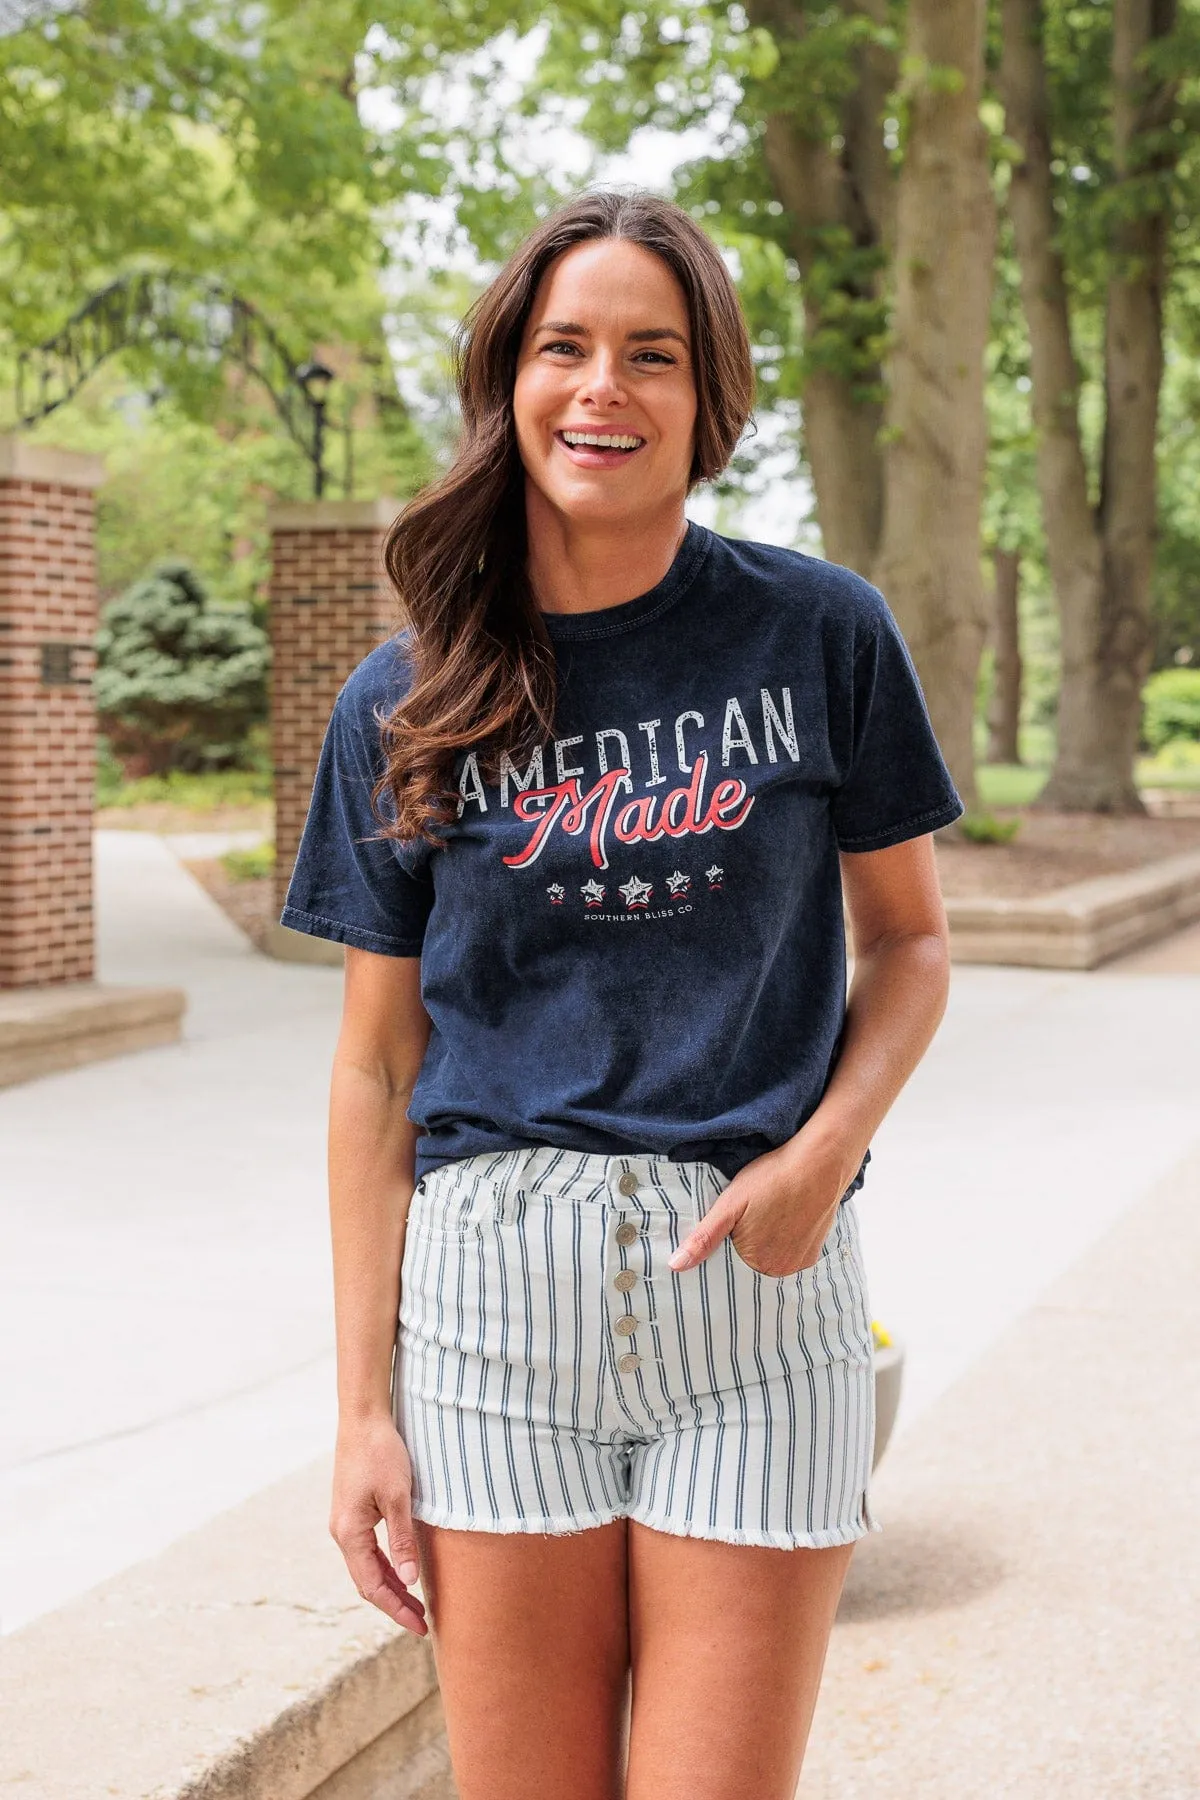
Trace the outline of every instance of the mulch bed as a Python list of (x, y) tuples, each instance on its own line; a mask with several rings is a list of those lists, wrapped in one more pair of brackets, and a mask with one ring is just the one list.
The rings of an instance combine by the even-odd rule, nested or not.
[(1021, 817), (1019, 834), (1007, 844), (976, 844), (964, 841), (937, 840), (937, 859), (944, 896), (957, 898), (1028, 898), (1095, 877), (1125, 872), (1165, 858), (1200, 849), (1200, 818), (1102, 817), (1083, 814), (1028, 811), (1022, 814), (998, 811), (996, 817)]
[(260, 951), (264, 948), (268, 928), (276, 919), (273, 894), (273, 881), (270, 877), (232, 880), (219, 859), (186, 859), (183, 865)]

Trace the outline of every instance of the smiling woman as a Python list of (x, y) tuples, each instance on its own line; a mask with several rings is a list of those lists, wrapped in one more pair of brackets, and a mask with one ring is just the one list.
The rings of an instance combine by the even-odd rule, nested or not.
[[(459, 340), (464, 437), (455, 466), (394, 525), (387, 555), (410, 625), (364, 660), (337, 697), (282, 923), (346, 944), (346, 999), (330, 1111), (330, 1193), (338, 1327), (339, 1415), (332, 1526), (359, 1590), (409, 1631), (431, 1627), (461, 1800), (792, 1800), (834, 1613), (853, 1544), (872, 1528), (873, 1345), (855, 1202), (875, 1130), (929, 1042), (945, 1002), (948, 955), (930, 833), (960, 814), (907, 651), (882, 596), (849, 571), (772, 546), (730, 541), (687, 520), (688, 491), (724, 467), (749, 416), (753, 366), (733, 284), (715, 247), (683, 212), (652, 196), (589, 194), (543, 222), (481, 298)], [(847, 1000), (843, 897), (855, 931), (855, 974)]]
[[(570, 542), (577, 563), (589, 524), (607, 531), (618, 514), (628, 528), (650, 526), (681, 506), (690, 482), (697, 403), (689, 341), (690, 322), (682, 289), (661, 258), (638, 245), (616, 238), (576, 245), (558, 259), (540, 283), (519, 351), (513, 401), (519, 455), (525, 470), (527, 517), (544, 566), (530, 568), (535, 592), (563, 594), (563, 553)], [(679, 544), (657, 545), (658, 569), (647, 566), (647, 587), (662, 574)]]

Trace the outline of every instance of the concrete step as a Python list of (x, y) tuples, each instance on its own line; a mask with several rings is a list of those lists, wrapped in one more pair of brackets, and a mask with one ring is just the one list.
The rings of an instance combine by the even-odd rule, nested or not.
[(123, 987), (90, 980), (0, 991), (0, 1087), (137, 1050), (179, 1041), (187, 998), (182, 989), (167, 987)]

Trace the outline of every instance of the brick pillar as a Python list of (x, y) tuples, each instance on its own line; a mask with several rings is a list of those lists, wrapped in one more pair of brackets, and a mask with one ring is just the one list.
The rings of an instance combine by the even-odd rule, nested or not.
[(94, 968), (92, 842), (97, 730), (92, 687), (97, 609), (94, 542), (94, 491), (103, 477), (97, 457), (45, 447), (11, 436), (0, 437), (0, 990), (90, 979)]
[[(308, 808), (322, 738), (338, 690), (360, 660), (400, 627), (399, 609), (384, 574), (381, 556), (384, 535), (400, 509), (396, 501), (287, 503), (271, 509), (272, 738), (275, 786), (275, 912), (281, 910)], [(341, 948), (274, 925), (266, 946), (275, 955), (295, 961), (341, 961)]]

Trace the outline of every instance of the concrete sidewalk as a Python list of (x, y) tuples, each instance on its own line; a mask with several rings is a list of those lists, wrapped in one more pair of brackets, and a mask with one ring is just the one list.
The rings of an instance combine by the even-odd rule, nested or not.
[(1200, 1507), (1200, 1350), (1195, 1289), (1200, 1267), (1200, 1154), (1192, 1154), (1152, 1189), (909, 1430), (882, 1466), (875, 1496), (886, 1530), (857, 1550), (832, 1645), (799, 1800), (1193, 1800), (1200, 1792), (1200, 1555), (1193, 1523)]
[(105, 981), (177, 983), (189, 993), (184, 1043), (74, 1070), (0, 1092), (4, 1179), (0, 1196), (0, 1367), (0, 1629), (11, 1629), (168, 1543), (328, 1447), (333, 1429), (332, 1340), (327, 1271), (324, 1164), (326, 1091), (340, 1001), (337, 969), (298, 968), (259, 957), (156, 836), (106, 831), (97, 840), (100, 973)]
[[(101, 973), (107, 981), (180, 983), (190, 995), (185, 1042), (0, 1092), (4, 1185), (0, 1200), (0, 1365), (20, 1373), (0, 1390), (0, 1626), (7, 1631), (145, 1556), (328, 1449), (334, 1420), (324, 1164), (327, 1081), (342, 991), (337, 969), (276, 963), (258, 956), (158, 838), (128, 831), (97, 834)], [(1190, 975), (957, 968), (949, 1014), (935, 1045), (878, 1137), (861, 1205), (875, 1312), (909, 1347), (905, 1398), (890, 1466), (932, 1405), (1200, 1140), (1200, 981)]]

